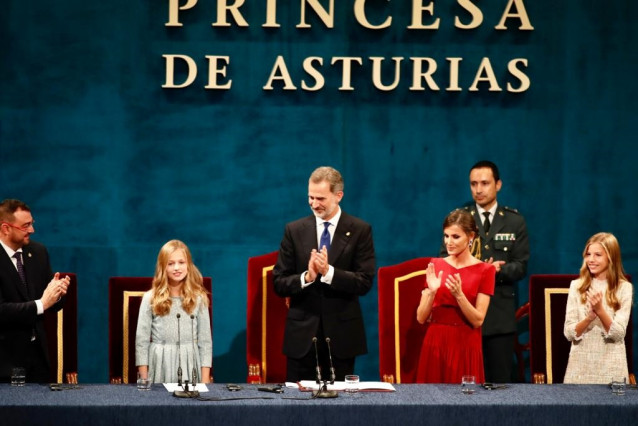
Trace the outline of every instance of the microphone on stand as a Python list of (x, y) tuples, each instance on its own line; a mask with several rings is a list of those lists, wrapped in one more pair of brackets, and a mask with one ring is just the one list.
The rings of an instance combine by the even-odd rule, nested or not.
[(317, 346), (317, 338), (315, 337), (314, 336), (312, 340), (314, 345), (315, 350), (316, 362), (316, 382), (317, 384), (321, 384), (322, 379), (321, 374), (321, 369), (319, 364), (319, 360)]
[[(178, 365), (177, 374), (178, 382), (178, 386), (182, 386), (182, 379), (181, 356), (181, 347), (180, 324), (180, 318), (181, 316), (178, 312), (176, 315), (178, 322)], [(186, 386), (185, 390), (176, 390), (173, 392), (173, 396), (181, 398), (191, 398), (191, 393), (188, 389), (188, 380), (185, 380), (185, 386)]]
[(199, 382), (198, 377), (197, 369), (195, 364), (196, 355), (194, 341), (194, 318), (195, 318), (193, 314), (190, 315), (191, 321), (191, 333), (192, 341), (193, 361), (193, 365), (191, 378), (191, 382), (195, 385)]
[(330, 338), (326, 337), (325, 341), (326, 341), (328, 349), (329, 358), (330, 366), (330, 384), (334, 384), (336, 376), (335, 372), (335, 368), (334, 368), (332, 359), (331, 354)]
[(178, 386), (182, 386), (182, 378), (181, 357), (181, 348), (180, 327), (180, 318), (181, 316), (178, 312), (176, 315), (178, 322), (178, 328), (177, 326), (178, 332), (178, 367), (177, 372), (178, 382)]
[[(321, 373), (321, 369), (319, 363), (319, 359), (317, 347), (317, 338), (313, 336), (313, 341), (315, 348), (316, 361), (317, 363), (316, 370), (317, 374), (316, 381), (319, 385), (319, 389), (312, 394), (314, 398), (333, 398), (338, 397), (337, 391), (333, 390), (328, 390), (327, 385), (328, 381), (324, 380), (322, 385)], [(332, 382), (334, 384), (334, 378)]]

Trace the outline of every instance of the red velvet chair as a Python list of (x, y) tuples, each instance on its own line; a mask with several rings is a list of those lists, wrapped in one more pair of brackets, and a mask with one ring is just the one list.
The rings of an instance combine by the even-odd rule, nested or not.
[(60, 276), (63, 277), (68, 275), (71, 280), (67, 293), (64, 306), (62, 310), (55, 312), (48, 310), (44, 312), (45, 320), (45, 328), (47, 336), (48, 350), (51, 367), (50, 383), (77, 383), (77, 377), (78, 361), (77, 348), (78, 344), (77, 337), (77, 276), (73, 273), (60, 272)]
[[(520, 333), (515, 342), (515, 355), (517, 362), (517, 372), (518, 382), (525, 382), (525, 374), (526, 366), (524, 353), (530, 351), (531, 345), (528, 335), (528, 341), (524, 343), (520, 341)], [(516, 322), (520, 323), (523, 321), (527, 321), (527, 325), (529, 328), (529, 314), (530, 306), (529, 302), (527, 302), (518, 308), (515, 314)]]
[(247, 291), (247, 313), (246, 354), (248, 369), (247, 383), (283, 383), (286, 378), (286, 358), (282, 353), (284, 329), (288, 308), (288, 300), (275, 295), (272, 279), (272, 271), (277, 260), (278, 252), (271, 253), (254, 257), (248, 258)]
[(416, 320), (416, 312), (421, 296), (421, 292), (425, 286), (425, 271), (431, 257), (424, 257), (414, 259), (395, 265), (378, 268), (379, 338), (379, 364), (381, 380), (393, 383), (414, 383), (416, 379), (416, 373), (421, 347), (427, 326), (419, 324)]
[[(530, 310), (529, 315), (530, 327), (530, 363), (533, 383), (562, 383), (567, 365), (571, 343), (565, 338), (563, 333), (568, 293), (570, 282), (578, 277), (578, 275), (531, 275), (529, 283), (529, 296)], [(630, 379), (633, 378), (632, 336), (633, 332), (632, 317), (630, 317), (626, 333), (625, 341)]]
[[(114, 384), (125, 383), (132, 383), (136, 381), (137, 373), (135, 362), (135, 337), (140, 306), (143, 294), (151, 288), (152, 282), (152, 277), (110, 277), (109, 282), (109, 381)], [(209, 311), (212, 327), (212, 281), (210, 277), (204, 277), (204, 286), (209, 293)]]

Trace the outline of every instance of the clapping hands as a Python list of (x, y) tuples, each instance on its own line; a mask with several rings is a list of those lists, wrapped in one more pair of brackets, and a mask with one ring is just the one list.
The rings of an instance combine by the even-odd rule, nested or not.
[(70, 276), (65, 276), (64, 278), (60, 278), (59, 272), (56, 272), (53, 278), (47, 286), (43, 293), (41, 299), (43, 306), (45, 310), (54, 305), (62, 297), (67, 294), (68, 287), (70, 284)]
[(325, 276), (329, 270), (328, 256), (328, 252), (325, 246), (319, 251), (313, 249), (311, 253), (308, 265), (308, 270), (306, 278), (306, 282), (311, 282), (315, 280), (318, 274)]
[(453, 275), (449, 275), (446, 279), (445, 285), (453, 296), (456, 298), (463, 294), (462, 289), (462, 281), (459, 273)]
[(587, 317), (591, 320), (595, 319), (598, 315), (599, 309), (603, 309), (602, 304), (602, 298), (603, 296), (601, 291), (595, 291), (592, 287), (587, 291), (586, 295), (588, 310)]
[(432, 292), (436, 292), (440, 288), (443, 271), (439, 271), (439, 273), (437, 276), (433, 263), (429, 263), (426, 272), (426, 278), (428, 287)]

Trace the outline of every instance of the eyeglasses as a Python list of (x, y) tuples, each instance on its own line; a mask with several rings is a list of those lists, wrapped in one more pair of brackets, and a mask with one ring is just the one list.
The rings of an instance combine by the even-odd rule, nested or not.
[(3, 221), (2, 220), (2, 224), (4, 224), (8, 225), (8, 226), (19, 230), (24, 232), (28, 232), (31, 227), (32, 229), (35, 222), (36, 221), (30, 222), (29, 222), (21, 226), (16, 226), (10, 223)]

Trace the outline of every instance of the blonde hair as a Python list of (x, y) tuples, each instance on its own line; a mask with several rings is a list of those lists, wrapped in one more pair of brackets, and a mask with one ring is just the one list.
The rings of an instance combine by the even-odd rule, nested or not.
[(623, 281), (627, 281), (622, 264), (620, 249), (619, 244), (615, 236), (610, 233), (601, 232), (594, 235), (588, 240), (583, 251), (583, 263), (580, 270), (580, 274), (581, 286), (578, 288), (581, 295), (581, 302), (586, 303), (586, 292), (590, 289), (592, 281), (592, 276), (586, 262), (586, 255), (589, 248), (592, 244), (597, 243), (602, 246), (607, 256), (609, 263), (606, 276), (607, 278), (608, 288), (606, 294), (606, 303), (616, 311), (621, 307), (616, 294), (620, 284)]
[(155, 270), (155, 274), (152, 283), (152, 294), (151, 305), (154, 314), (160, 316), (167, 315), (170, 311), (172, 303), (170, 296), (168, 280), (166, 272), (166, 268), (170, 257), (173, 253), (179, 250), (183, 250), (187, 261), (187, 275), (181, 287), (182, 307), (188, 314), (192, 314), (197, 304), (199, 298), (205, 306), (208, 306), (208, 301), (207, 292), (203, 285), (203, 278), (198, 268), (194, 265), (190, 251), (186, 245), (182, 241), (176, 240), (171, 240), (164, 244), (160, 250), (158, 256)]

